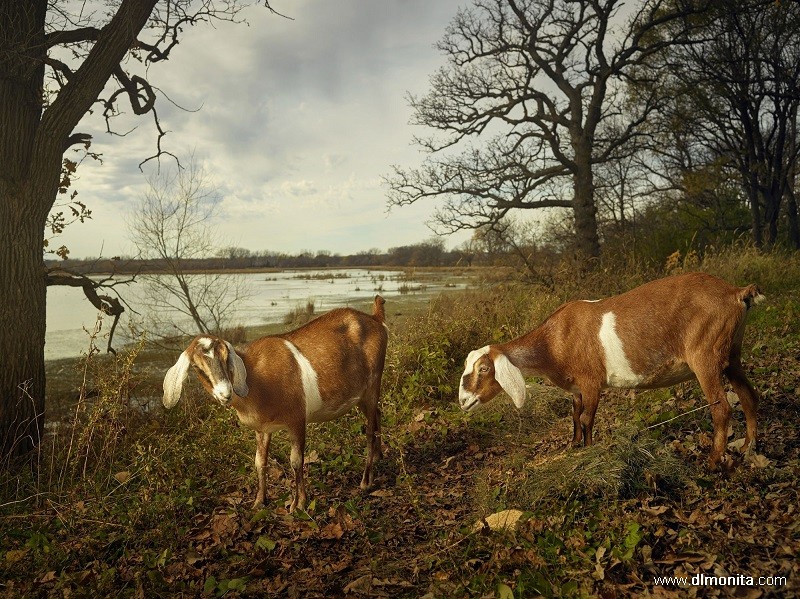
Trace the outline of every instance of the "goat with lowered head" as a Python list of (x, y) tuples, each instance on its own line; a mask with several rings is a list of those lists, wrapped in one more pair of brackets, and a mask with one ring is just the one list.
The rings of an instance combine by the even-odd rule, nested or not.
[(348, 308), (335, 309), (290, 332), (259, 338), (238, 352), (227, 341), (211, 335), (202, 335), (195, 338), (165, 375), (163, 402), (168, 409), (179, 401), (190, 366), (194, 369), (205, 389), (223, 405), (234, 409), (241, 423), (256, 432), (256, 465), (258, 488), (254, 508), (264, 503), (267, 457), (272, 434), (279, 429), (288, 430), (291, 446), (290, 461), (294, 475), (294, 492), (289, 511), (305, 508), (306, 496), (303, 470), (307, 423), (328, 421), (340, 417), (357, 405), (366, 417), (367, 455), (361, 486), (365, 488), (372, 484), (374, 461), (381, 455), (379, 395), (388, 337), (385, 321), (384, 299), (376, 295), (372, 315)]
[(699, 382), (711, 410), (714, 434), (709, 463), (713, 468), (719, 464), (724, 454), (731, 411), (723, 386), (724, 374), (739, 398), (746, 420), (746, 435), (743, 451), (755, 445), (758, 396), (745, 374), (741, 362), (741, 351), (747, 310), (764, 297), (756, 286), (736, 287), (708, 274), (691, 273), (655, 280), (620, 295), (596, 301), (574, 301), (562, 305), (536, 329), (509, 342), (485, 346), (468, 354), (460, 384), (459, 399), (462, 409), (469, 411), (505, 390), (518, 408), (523, 406), (526, 395), (524, 376), (540, 376), (573, 394), (573, 445), (591, 445), (593, 424), (601, 390), (605, 388), (627, 388), (642, 389), (666, 387), (695, 378)]

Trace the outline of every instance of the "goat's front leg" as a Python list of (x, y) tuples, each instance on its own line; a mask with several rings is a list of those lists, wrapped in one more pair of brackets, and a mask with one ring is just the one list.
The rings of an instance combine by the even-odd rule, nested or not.
[(573, 438), (571, 443), (573, 447), (578, 447), (581, 445), (582, 437), (582, 430), (580, 418), (583, 411), (583, 400), (580, 393), (574, 393), (572, 403), (573, 408), (572, 412), (573, 426)]
[(256, 444), (255, 465), (258, 482), (258, 489), (256, 498), (253, 505), (253, 509), (260, 507), (264, 504), (266, 481), (266, 465), (272, 433), (256, 432)]
[(306, 496), (304, 472), (305, 427), (296, 431), (290, 431), (291, 452), (290, 457), (290, 462), (294, 475), (294, 490), (293, 499), (289, 508), (290, 513), (297, 509), (304, 510), (306, 503)]

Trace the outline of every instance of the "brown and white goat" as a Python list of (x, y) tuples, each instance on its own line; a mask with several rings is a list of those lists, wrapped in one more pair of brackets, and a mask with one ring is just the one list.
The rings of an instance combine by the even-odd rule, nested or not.
[(731, 409), (723, 387), (723, 374), (727, 377), (740, 400), (746, 418), (746, 436), (742, 451), (755, 444), (758, 396), (746, 376), (741, 363), (741, 351), (746, 313), (751, 306), (764, 298), (756, 286), (735, 287), (718, 278), (702, 273), (691, 273), (655, 280), (620, 295), (596, 301), (574, 301), (562, 305), (536, 329), (509, 342), (486, 346), (468, 354), (460, 384), (459, 399), (462, 410), (469, 411), (491, 399), (504, 389), (518, 408), (525, 404), (526, 390), (524, 376), (541, 376), (573, 394), (573, 445), (591, 445), (593, 424), (601, 390), (608, 387), (642, 389), (667, 387), (696, 377), (710, 406), (714, 431), (713, 447), (708, 461), (712, 467), (719, 464), (724, 454)]
[(258, 490), (254, 507), (264, 504), (267, 457), (272, 433), (281, 429), (288, 430), (291, 446), (290, 462), (294, 473), (295, 487), (290, 511), (305, 507), (306, 495), (303, 467), (307, 423), (328, 421), (340, 417), (357, 404), (366, 417), (367, 455), (361, 486), (365, 488), (372, 484), (374, 461), (381, 455), (379, 395), (388, 337), (385, 324), (384, 299), (376, 295), (372, 315), (348, 308), (335, 309), (290, 332), (259, 338), (238, 352), (227, 341), (210, 335), (197, 336), (165, 375), (163, 405), (169, 409), (179, 400), (189, 367), (193, 366), (204, 388), (223, 405), (232, 407), (243, 425), (256, 431), (255, 463), (258, 479)]

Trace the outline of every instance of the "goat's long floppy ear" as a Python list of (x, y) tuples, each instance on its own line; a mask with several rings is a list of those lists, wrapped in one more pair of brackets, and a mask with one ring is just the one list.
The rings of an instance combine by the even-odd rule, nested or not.
[(163, 395), (163, 405), (168, 409), (173, 407), (179, 400), (181, 396), (183, 385), (187, 377), (190, 364), (190, 359), (188, 354), (185, 350), (180, 356), (177, 361), (166, 373), (163, 385), (164, 394)]
[(522, 408), (525, 402), (526, 396), (526, 389), (525, 382), (520, 369), (513, 365), (509, 359), (503, 354), (498, 354), (494, 359), (495, 379), (510, 397), (517, 408)]
[(243, 362), (230, 343), (226, 342), (228, 353), (228, 365), (232, 378), (232, 383), (234, 390), (239, 397), (244, 397), (248, 395), (249, 389), (246, 383), (247, 372)]

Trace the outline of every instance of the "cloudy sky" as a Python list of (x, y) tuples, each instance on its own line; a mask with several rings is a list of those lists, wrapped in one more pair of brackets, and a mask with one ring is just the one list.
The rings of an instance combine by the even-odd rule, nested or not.
[[(163, 147), (185, 159), (192, 151), (212, 177), (222, 199), (217, 228), (226, 245), (291, 253), (324, 250), (344, 254), (416, 243), (434, 235), (426, 225), (436, 207), (432, 202), (388, 211), (381, 176), (389, 174), (391, 164), (418, 165), (422, 154), (410, 143), (413, 135), (425, 132), (411, 125), (406, 93), (421, 94), (427, 90), (429, 77), (445, 60), (434, 47), (463, 0), (271, 0), (272, 7), (292, 20), (273, 15), (261, 6), (250, 7), (243, 15), (250, 24), (203, 26), (188, 30), (169, 61), (152, 66), (147, 77), (176, 104), (192, 111), (181, 111), (160, 96), (158, 108), (163, 128), (170, 130)], [(77, 196), (93, 210), (93, 220), (71, 226), (54, 243), (68, 245), (72, 257), (109, 256), (134, 253), (123, 217), (148, 186), (137, 165), (155, 149), (155, 131), (148, 117), (132, 121), (119, 121), (119, 130), (137, 127), (124, 137), (109, 136), (97, 116), (88, 117), (77, 130), (94, 133), (93, 151), (103, 154), (103, 165), (86, 161), (78, 171)], [(445, 239), (449, 248), (468, 238), (466, 233)]]

